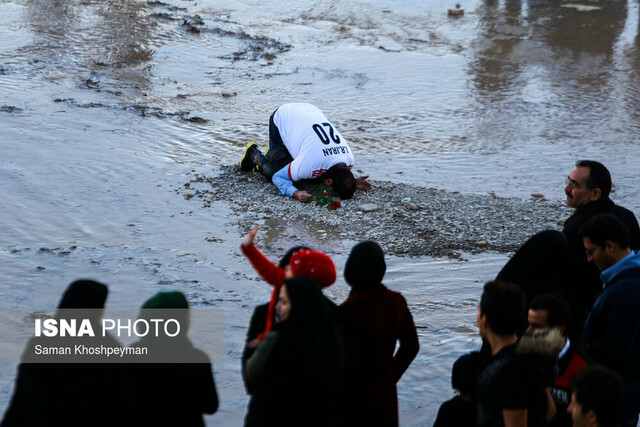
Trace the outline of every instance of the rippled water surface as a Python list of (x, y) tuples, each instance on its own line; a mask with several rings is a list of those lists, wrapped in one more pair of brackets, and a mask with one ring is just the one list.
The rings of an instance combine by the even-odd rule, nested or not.
[[(241, 232), (232, 223), (233, 210), (222, 204), (206, 211), (185, 200), (177, 191), (195, 173), (214, 174), (218, 165), (236, 163), (248, 139), (266, 144), (268, 116), (283, 102), (308, 101), (317, 104), (352, 143), (358, 167), (374, 178), (467, 192), (528, 198), (534, 192), (554, 201), (562, 199), (563, 180), (578, 158), (598, 158), (613, 171), (616, 201), (639, 212), (640, 70), (639, 8), (637, 1), (562, 2), (554, 1), (460, 1), (465, 16), (450, 19), (446, 13), (456, 2), (430, 1), (186, 1), (0, 0), (0, 289), (3, 307), (54, 306), (66, 284), (79, 276), (91, 276), (111, 285), (110, 306), (136, 307), (157, 289), (179, 288), (187, 293), (192, 304), (219, 307), (225, 311), (225, 344), (214, 367), (223, 405), (210, 423), (240, 425), (247, 400), (240, 381), (239, 357), (252, 306), (267, 299), (268, 291), (237, 252)], [(423, 349), (399, 386), (402, 425), (430, 425), (440, 402), (450, 397), (449, 370), (457, 355), (476, 347), (475, 310), (482, 283), (496, 274), (505, 256), (487, 255), (460, 261), (390, 259), (386, 283), (407, 296), (418, 325)], [(0, 367), (0, 406), (4, 409), (12, 392), (15, 364)], [(344, 299), (348, 289), (341, 280), (330, 292), (337, 301)], [(344, 266), (344, 254), (336, 255), (337, 266)]]

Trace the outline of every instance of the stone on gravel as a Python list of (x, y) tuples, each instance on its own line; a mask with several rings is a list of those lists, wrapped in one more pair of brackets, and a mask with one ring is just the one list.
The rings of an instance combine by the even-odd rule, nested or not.
[(375, 204), (364, 204), (359, 206), (358, 205), (358, 210), (364, 213), (373, 212), (378, 210), (381, 208), (377, 205)]

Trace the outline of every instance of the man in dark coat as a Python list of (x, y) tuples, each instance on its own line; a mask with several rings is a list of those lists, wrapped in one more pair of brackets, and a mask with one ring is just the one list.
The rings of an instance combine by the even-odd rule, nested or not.
[(630, 244), (631, 249), (640, 249), (640, 228), (634, 214), (630, 211), (614, 203), (609, 197), (612, 186), (611, 174), (606, 167), (597, 161), (587, 160), (580, 160), (566, 179), (565, 193), (567, 205), (575, 209), (574, 213), (565, 221), (562, 232), (547, 230), (533, 236), (518, 250), (497, 276), (496, 280), (515, 283), (522, 287), (529, 303), (535, 296), (545, 293), (559, 293), (569, 301), (572, 309), (574, 323), (572, 338), (579, 339), (586, 314), (593, 304), (601, 288), (599, 274), (596, 268), (588, 262), (578, 230), (589, 219), (601, 213), (611, 213), (620, 219), (628, 229), (631, 237)]
[(580, 227), (596, 215), (607, 213), (614, 215), (624, 224), (629, 233), (631, 249), (640, 249), (640, 228), (637, 220), (633, 212), (621, 206), (615, 204), (609, 197), (612, 186), (612, 181), (610, 173), (605, 166), (598, 162), (586, 160), (576, 162), (576, 167), (569, 175), (565, 189), (567, 206), (575, 208), (575, 213), (564, 222), (563, 232), (567, 237), (570, 248), (578, 273), (577, 279), (583, 291), (584, 301), (584, 306), (587, 312), (591, 308), (601, 290), (601, 283), (598, 270), (585, 256), (583, 243), (579, 233)]
[(596, 361), (622, 376), (625, 384), (625, 410), (623, 426), (636, 426), (640, 408), (640, 252), (629, 249), (629, 239), (627, 230), (622, 222), (613, 215), (597, 215), (580, 229), (588, 259), (593, 262), (600, 271), (604, 289), (596, 301), (586, 320), (583, 339), (585, 351)]
[[(346, 263), (344, 275), (347, 282), (352, 288), (349, 297), (340, 306), (342, 317), (346, 358), (344, 394), (344, 402), (345, 426), (398, 426), (398, 416), (396, 384), (420, 350), (416, 329), (405, 299), (401, 294), (388, 289), (381, 283), (386, 269), (383, 251), (375, 242), (362, 242), (354, 247)], [(397, 341), (401, 343), (394, 355)]]
[(516, 352), (516, 345), (518, 338), (516, 333), (525, 316), (525, 297), (523, 291), (513, 284), (493, 281), (485, 284), (478, 309), (477, 320), (480, 336), (489, 344), (491, 352), (490, 360), (486, 361), (478, 379), (478, 396), (477, 427), (520, 426), (544, 426), (553, 411), (548, 405), (549, 396), (545, 390), (544, 380), (540, 376), (540, 371), (527, 357)]

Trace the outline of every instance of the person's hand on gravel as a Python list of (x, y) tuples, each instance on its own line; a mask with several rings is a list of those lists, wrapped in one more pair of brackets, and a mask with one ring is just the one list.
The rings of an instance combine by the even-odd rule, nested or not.
[(368, 191), (372, 189), (373, 187), (371, 183), (367, 180), (369, 176), (365, 176), (361, 176), (357, 178), (356, 179), (356, 188), (359, 190)]
[(244, 247), (248, 247), (253, 245), (254, 243), (255, 237), (259, 229), (258, 225), (250, 231), (241, 245)]
[(301, 202), (306, 203), (309, 199), (312, 196), (307, 192), (302, 190), (298, 190), (293, 193), (293, 198), (294, 198)]

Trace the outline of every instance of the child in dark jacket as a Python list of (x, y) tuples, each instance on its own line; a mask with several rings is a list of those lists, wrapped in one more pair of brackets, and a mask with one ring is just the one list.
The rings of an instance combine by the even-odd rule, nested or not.
[(451, 379), (453, 389), (459, 393), (453, 398), (443, 403), (440, 407), (433, 427), (472, 427), (476, 425), (476, 393), (477, 383), (480, 367), (480, 352), (473, 352), (459, 357), (453, 365)]

